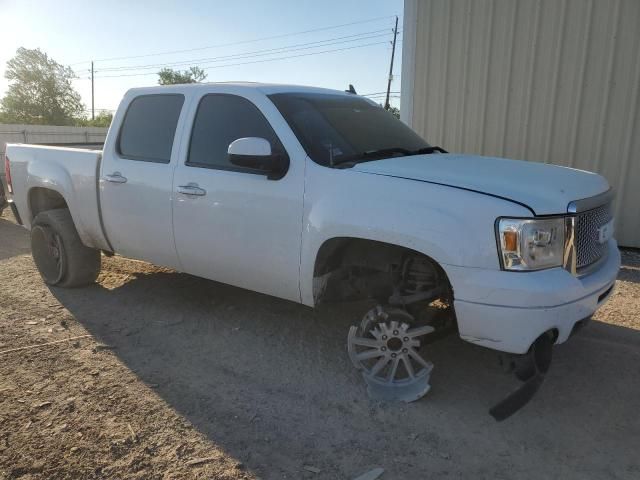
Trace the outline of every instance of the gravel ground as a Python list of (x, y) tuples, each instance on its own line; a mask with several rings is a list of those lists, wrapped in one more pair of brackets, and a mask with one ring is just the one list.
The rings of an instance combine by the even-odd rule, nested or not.
[[(524, 479), (640, 479), (640, 415), (640, 254), (627, 251), (614, 295), (585, 330), (554, 351), (554, 361), (543, 387), (529, 405), (505, 422), (496, 423), (486, 411), (519, 383), (501, 372), (494, 353), (450, 337), (430, 347), (430, 359), (435, 365), (430, 394), (409, 406), (369, 402), (359, 374), (351, 367), (344, 348), (347, 329), (361, 314), (362, 305), (331, 306), (317, 310), (119, 257), (105, 258), (99, 283), (79, 290), (46, 289), (29, 256), (28, 234), (5, 214), (0, 220), (0, 478), (80, 478), (351, 479), (377, 466), (386, 469), (380, 480), (425, 478)], [(9, 351), (16, 348), (71, 338), (79, 338), (39, 348)]]

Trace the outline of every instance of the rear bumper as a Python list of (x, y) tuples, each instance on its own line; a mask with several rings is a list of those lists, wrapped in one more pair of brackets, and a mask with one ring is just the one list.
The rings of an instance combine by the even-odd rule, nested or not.
[(454, 291), (455, 309), (461, 338), (472, 343), (498, 350), (517, 354), (526, 353), (533, 342), (544, 332), (553, 329), (558, 331), (557, 344), (566, 341), (577, 323), (591, 316), (611, 296), (620, 265), (620, 255), (615, 241), (610, 239), (607, 259), (597, 270), (584, 277), (575, 277), (561, 267), (537, 272), (510, 272), (458, 267), (446, 267)]

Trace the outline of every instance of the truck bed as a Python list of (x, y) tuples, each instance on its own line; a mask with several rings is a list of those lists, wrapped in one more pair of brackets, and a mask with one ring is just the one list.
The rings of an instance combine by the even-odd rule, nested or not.
[(65, 198), (81, 239), (85, 245), (96, 248), (109, 249), (109, 245), (102, 228), (99, 200), (98, 180), (102, 151), (87, 149), (19, 144), (7, 144), (7, 155), (10, 159), (12, 182), (14, 189), (13, 198), (25, 227), (30, 229), (35, 207), (32, 203), (37, 188), (55, 191)]

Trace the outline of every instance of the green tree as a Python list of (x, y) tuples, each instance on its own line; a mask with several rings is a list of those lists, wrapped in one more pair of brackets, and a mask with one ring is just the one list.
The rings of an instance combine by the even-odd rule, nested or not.
[(207, 75), (200, 67), (195, 66), (188, 69), (189, 70), (181, 71), (175, 70), (168, 68), (164, 68), (158, 72), (159, 77), (158, 82), (161, 85), (167, 85), (191, 83), (195, 83), (200, 82), (206, 79)]
[(76, 77), (72, 69), (59, 64), (39, 49), (27, 49), (22, 47), (17, 50), (16, 56), (8, 61), (5, 76), (11, 82), (5, 96), (0, 101), (0, 116), (4, 122), (11, 123), (62, 125), (71, 125), (75, 123), (75, 118), (80, 117), (84, 108), (79, 94), (73, 87), (71, 81)]
[(97, 114), (93, 120), (88, 120), (88, 126), (103, 127), (109, 127), (113, 119), (113, 114), (108, 112), (101, 112)]
[(106, 127), (109, 127), (113, 119), (113, 114), (108, 112), (102, 111), (97, 114), (94, 119), (80, 118), (76, 120), (76, 125), (79, 126)]
[(397, 118), (399, 119), (400, 117), (400, 109), (396, 107), (392, 106), (390, 106), (388, 110), (391, 113)]

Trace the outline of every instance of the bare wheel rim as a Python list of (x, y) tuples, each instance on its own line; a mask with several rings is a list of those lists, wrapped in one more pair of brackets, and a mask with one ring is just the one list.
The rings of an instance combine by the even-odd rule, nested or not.
[(385, 387), (410, 387), (418, 383), (424, 383), (428, 378), (433, 366), (418, 353), (420, 342), (419, 338), (434, 331), (433, 327), (427, 326), (411, 327), (412, 317), (404, 311), (392, 311), (386, 312), (380, 307), (376, 307), (365, 315), (360, 327), (352, 327), (349, 333), (348, 342), (349, 355), (356, 368), (361, 369), (366, 381)]
[(32, 253), (37, 267), (47, 283), (52, 284), (56, 284), (61, 281), (64, 274), (64, 249), (60, 236), (51, 229), (45, 226), (34, 226), (31, 233)]

